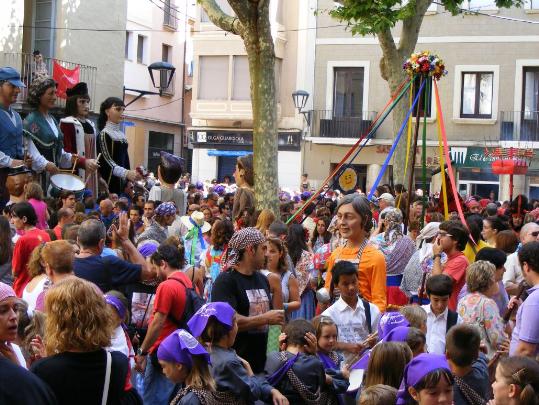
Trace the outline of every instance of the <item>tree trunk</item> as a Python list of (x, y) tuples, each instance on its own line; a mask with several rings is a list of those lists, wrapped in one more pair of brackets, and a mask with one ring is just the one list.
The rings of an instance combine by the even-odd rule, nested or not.
[(257, 209), (270, 209), (278, 217), (279, 212), (278, 195), (278, 144), (277, 107), (275, 97), (275, 76), (274, 71), (275, 55), (269, 20), (269, 1), (265, 6), (257, 8), (259, 12), (255, 26), (248, 29), (244, 37), (245, 44), (248, 55), (251, 84), (251, 94), (253, 121), (253, 152), (254, 156), (255, 192), (257, 204)]

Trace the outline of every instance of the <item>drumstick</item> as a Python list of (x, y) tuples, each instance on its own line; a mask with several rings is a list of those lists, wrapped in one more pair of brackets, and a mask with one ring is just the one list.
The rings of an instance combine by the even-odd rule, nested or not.
[[(88, 176), (85, 182), (85, 186), (86, 186), (88, 182), (91, 177), (92, 176)], [(96, 159), (95, 159), (97, 163), (101, 156), (101, 153), (99, 153)], [(97, 179), (97, 169), (95, 172), (96, 176), (96, 181)], [(92, 174), (93, 176), (93, 173)]]

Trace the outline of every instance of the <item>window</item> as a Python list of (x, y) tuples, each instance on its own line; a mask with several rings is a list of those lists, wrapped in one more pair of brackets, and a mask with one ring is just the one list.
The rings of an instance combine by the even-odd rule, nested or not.
[(173, 1), (169, 0), (162, 0), (163, 6), (164, 17), (163, 18), (163, 25), (174, 29), (177, 28), (177, 20), (178, 22), (177, 14), (177, 10), (175, 6)]
[(461, 105), (460, 118), (492, 118), (493, 86), (494, 72), (462, 72)]
[(56, 16), (55, 8), (56, 1), (48, 0), (36, 0), (34, 3), (34, 21), (35, 31), (33, 37), (34, 39), (33, 50), (39, 50), (44, 58), (50, 58), (54, 56), (54, 42), (55, 30), (50, 28), (55, 26)]
[[(416, 118), (419, 107), (419, 116), (424, 117), (426, 111), (427, 118), (432, 116), (432, 90), (433, 85), (432, 82), (432, 78), (428, 77), (429, 82), (425, 83), (422, 95), (422, 98), (418, 100), (413, 112), (413, 116)], [(413, 100), (414, 100), (421, 86), (421, 77), (417, 76), (414, 82), (413, 89)], [(426, 93), (426, 105), (425, 102), (425, 91)]]
[(140, 63), (146, 63), (147, 43), (147, 37), (146, 37), (142, 35), (138, 35), (137, 46), (137, 62)]
[[(172, 63), (172, 46), (167, 45), (162, 43), (162, 54), (161, 61)], [(167, 84), (171, 75), (171, 71), (164, 70), (160, 72), (160, 82), (163, 86)], [(165, 94), (172, 95), (174, 94), (174, 75), (169, 85), (164, 91)]]
[(229, 57), (227, 56), (199, 56), (199, 84), (198, 99), (207, 100), (228, 100), (228, 85)]
[[(217, 5), (219, 6), (224, 13), (229, 15), (234, 16), (235, 14), (232, 9), (227, 0), (216, 0)], [(204, 9), (201, 6), (201, 22), (210, 23), (210, 20)]]
[(162, 58), (161, 60), (165, 62), (171, 62), (172, 52), (172, 47), (168, 45), (164, 44), (162, 44)]
[(524, 5), (525, 9), (532, 10), (539, 10), (539, 0), (525, 0)]
[(129, 59), (130, 43), (132, 35), (132, 33), (128, 31), (126, 31), (125, 48), (125, 59)]
[(233, 76), (232, 81), (233, 85), (232, 90), (232, 100), (250, 100), (250, 76), (248, 60), (248, 56), (233, 56)]
[(364, 68), (360, 67), (334, 67), (334, 74), (333, 115), (336, 117), (361, 117), (363, 108), (363, 94)]
[(523, 111), (527, 113), (534, 112), (537, 116), (537, 111), (539, 111), (539, 66), (535, 67), (524, 67), (523, 84)]

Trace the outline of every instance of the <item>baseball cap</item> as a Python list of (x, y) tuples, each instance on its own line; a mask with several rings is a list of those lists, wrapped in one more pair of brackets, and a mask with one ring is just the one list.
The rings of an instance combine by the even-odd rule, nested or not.
[(395, 198), (389, 193), (384, 193), (377, 199), (380, 200), (384, 200), (388, 202), (394, 202), (395, 200)]
[(2, 67), (4, 68), (0, 68), (0, 82), (3, 81), (7, 81), (13, 85), (17, 87), (26, 87), (24, 83), (21, 81), (21, 77), (19, 73), (14, 68), (10, 67)]

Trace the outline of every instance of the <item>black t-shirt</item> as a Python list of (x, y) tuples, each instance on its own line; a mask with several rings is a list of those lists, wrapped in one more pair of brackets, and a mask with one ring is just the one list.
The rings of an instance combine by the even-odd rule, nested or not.
[(50, 387), (38, 377), (20, 366), (16, 365), (7, 359), (0, 357), (0, 404), (19, 405), (54, 405), (58, 404), (55, 396)]
[[(228, 302), (239, 314), (247, 317), (264, 314), (271, 309), (271, 299), (269, 283), (266, 277), (257, 271), (252, 275), (248, 276), (233, 270), (219, 274), (212, 288), (211, 297), (213, 302)], [(238, 332), (234, 346), (234, 348), (239, 356), (247, 360), (250, 364), (254, 373), (259, 373), (263, 371), (266, 359), (266, 351), (268, 331), (268, 327), (264, 326), (259, 328), (241, 332)]]
[[(47, 383), (51, 387), (57, 398), (59, 404), (94, 405), (101, 404), (105, 380), (106, 364), (106, 353), (104, 349), (92, 352), (82, 353), (66, 352), (42, 359), (32, 365), (31, 371)], [(111, 352), (112, 361), (109, 391), (107, 403), (111, 405), (119, 404), (124, 394), (124, 387), (128, 370), (128, 358), (120, 352)]]
[(142, 267), (138, 264), (133, 264), (113, 256), (107, 256), (103, 257), (96, 255), (83, 258), (75, 258), (74, 263), (74, 272), (76, 276), (95, 283), (104, 293), (113, 289), (117, 289), (122, 286), (140, 281)]

